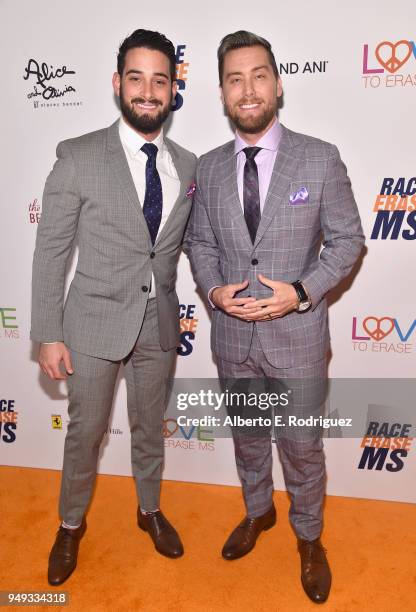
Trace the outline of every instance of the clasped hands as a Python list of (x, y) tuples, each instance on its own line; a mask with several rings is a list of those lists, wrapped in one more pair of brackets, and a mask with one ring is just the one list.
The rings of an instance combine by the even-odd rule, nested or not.
[(233, 297), (236, 293), (246, 288), (249, 284), (247, 280), (237, 284), (230, 284), (220, 287), (216, 287), (211, 293), (210, 300), (219, 308), (231, 316), (247, 321), (267, 321), (282, 317), (288, 313), (297, 309), (298, 303), (298, 298), (295, 288), (289, 283), (270, 279), (259, 273), (258, 278), (261, 283), (273, 290), (273, 295), (267, 298), (261, 299), (257, 299), (253, 297)]

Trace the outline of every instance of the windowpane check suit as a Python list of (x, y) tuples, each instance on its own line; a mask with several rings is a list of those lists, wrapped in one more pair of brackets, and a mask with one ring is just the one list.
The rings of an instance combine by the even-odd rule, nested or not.
[[(361, 251), (364, 240), (359, 215), (345, 167), (335, 146), (317, 139), (291, 131), (282, 125), (281, 137), (271, 178), (254, 243), (250, 238), (238, 192), (234, 140), (202, 156), (198, 163), (194, 204), (183, 247), (189, 256), (196, 282), (207, 296), (213, 287), (249, 281), (249, 286), (235, 296), (270, 297), (272, 291), (257, 279), (259, 273), (273, 280), (292, 282), (300, 279), (308, 291), (313, 307), (305, 313), (292, 312), (280, 318), (262, 322), (248, 322), (229, 315), (217, 308), (212, 311), (211, 345), (217, 360), (220, 378), (254, 378), (259, 377), (295, 380), (299, 388), (294, 394), (294, 409), (314, 410), (312, 392), (309, 405), (302, 403), (308, 378), (326, 378), (326, 358), (329, 346), (326, 293), (350, 272)], [(325, 475), (321, 438), (302, 442), (282, 433), (278, 443), (286, 484), (291, 496), (291, 521), (299, 537), (310, 540), (320, 536)], [(249, 517), (261, 516), (271, 508), (273, 485), (271, 475), (272, 462), (270, 438), (248, 439), (233, 432), (237, 465)], [(301, 201), (290, 197), (301, 189), (309, 195)]]

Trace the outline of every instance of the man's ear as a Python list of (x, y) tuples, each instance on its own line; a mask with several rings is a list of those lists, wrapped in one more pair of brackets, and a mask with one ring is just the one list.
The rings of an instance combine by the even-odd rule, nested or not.
[(121, 80), (120, 76), (118, 72), (113, 73), (112, 82), (114, 93), (117, 97), (120, 97), (120, 86)]
[(175, 99), (178, 89), (178, 84), (176, 80), (172, 82), (172, 100), (176, 100)]
[(282, 81), (280, 77), (280, 75), (277, 80), (277, 98), (279, 98), (282, 96), (283, 90)]
[(225, 101), (222, 87), (220, 86), (219, 85), (220, 98), (223, 105), (225, 105)]

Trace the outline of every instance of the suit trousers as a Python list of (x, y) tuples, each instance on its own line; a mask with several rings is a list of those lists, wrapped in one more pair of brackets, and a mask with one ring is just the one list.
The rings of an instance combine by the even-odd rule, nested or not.
[(61, 517), (68, 525), (79, 525), (92, 497), (101, 442), (108, 428), (116, 381), (120, 367), (123, 362), (127, 388), (127, 404), (131, 435), (131, 457), (133, 474), (141, 507), (149, 512), (160, 507), (160, 483), (164, 457), (163, 420), (168, 398), (168, 381), (172, 371), (177, 349), (165, 351), (160, 348), (156, 299), (150, 299), (147, 304), (145, 315), (136, 343), (131, 353), (120, 361), (110, 361), (83, 354), (70, 350), (74, 372), (68, 379), (69, 423), (65, 443), (59, 509)]
[(325, 461), (320, 427), (288, 427), (289, 417), (305, 418), (309, 416), (318, 417), (322, 414), (327, 385), (327, 366), (326, 359), (302, 367), (276, 368), (269, 363), (262, 349), (257, 330), (257, 325), (267, 325), (267, 322), (255, 323), (249, 355), (243, 363), (233, 363), (217, 357), (217, 363), (220, 380), (229, 382), (239, 380), (256, 379), (276, 382), (280, 389), (289, 390), (290, 404), (287, 408), (274, 408), (271, 422), (275, 424), (274, 416), (279, 416), (284, 425), (271, 427), (265, 433), (263, 427), (260, 435), (256, 435), (255, 430), (245, 434), (242, 428), (232, 427), (237, 470), (242, 484), (243, 495), (248, 517), (259, 517), (269, 510), (273, 502), (272, 455), (272, 432), (273, 428), (282, 468), (285, 484), (291, 500), (289, 515), (290, 522), (297, 536), (303, 539), (312, 540), (319, 537), (322, 529), (322, 520), (326, 478)]

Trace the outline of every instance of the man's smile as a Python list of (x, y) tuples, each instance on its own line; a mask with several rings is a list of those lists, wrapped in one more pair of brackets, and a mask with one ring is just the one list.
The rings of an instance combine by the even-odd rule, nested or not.
[(153, 103), (149, 103), (133, 102), (133, 105), (139, 108), (146, 110), (151, 110), (157, 108), (158, 105)]
[(239, 105), (239, 108), (245, 110), (251, 110), (261, 105), (258, 103), (252, 103), (250, 104), (243, 104)]

